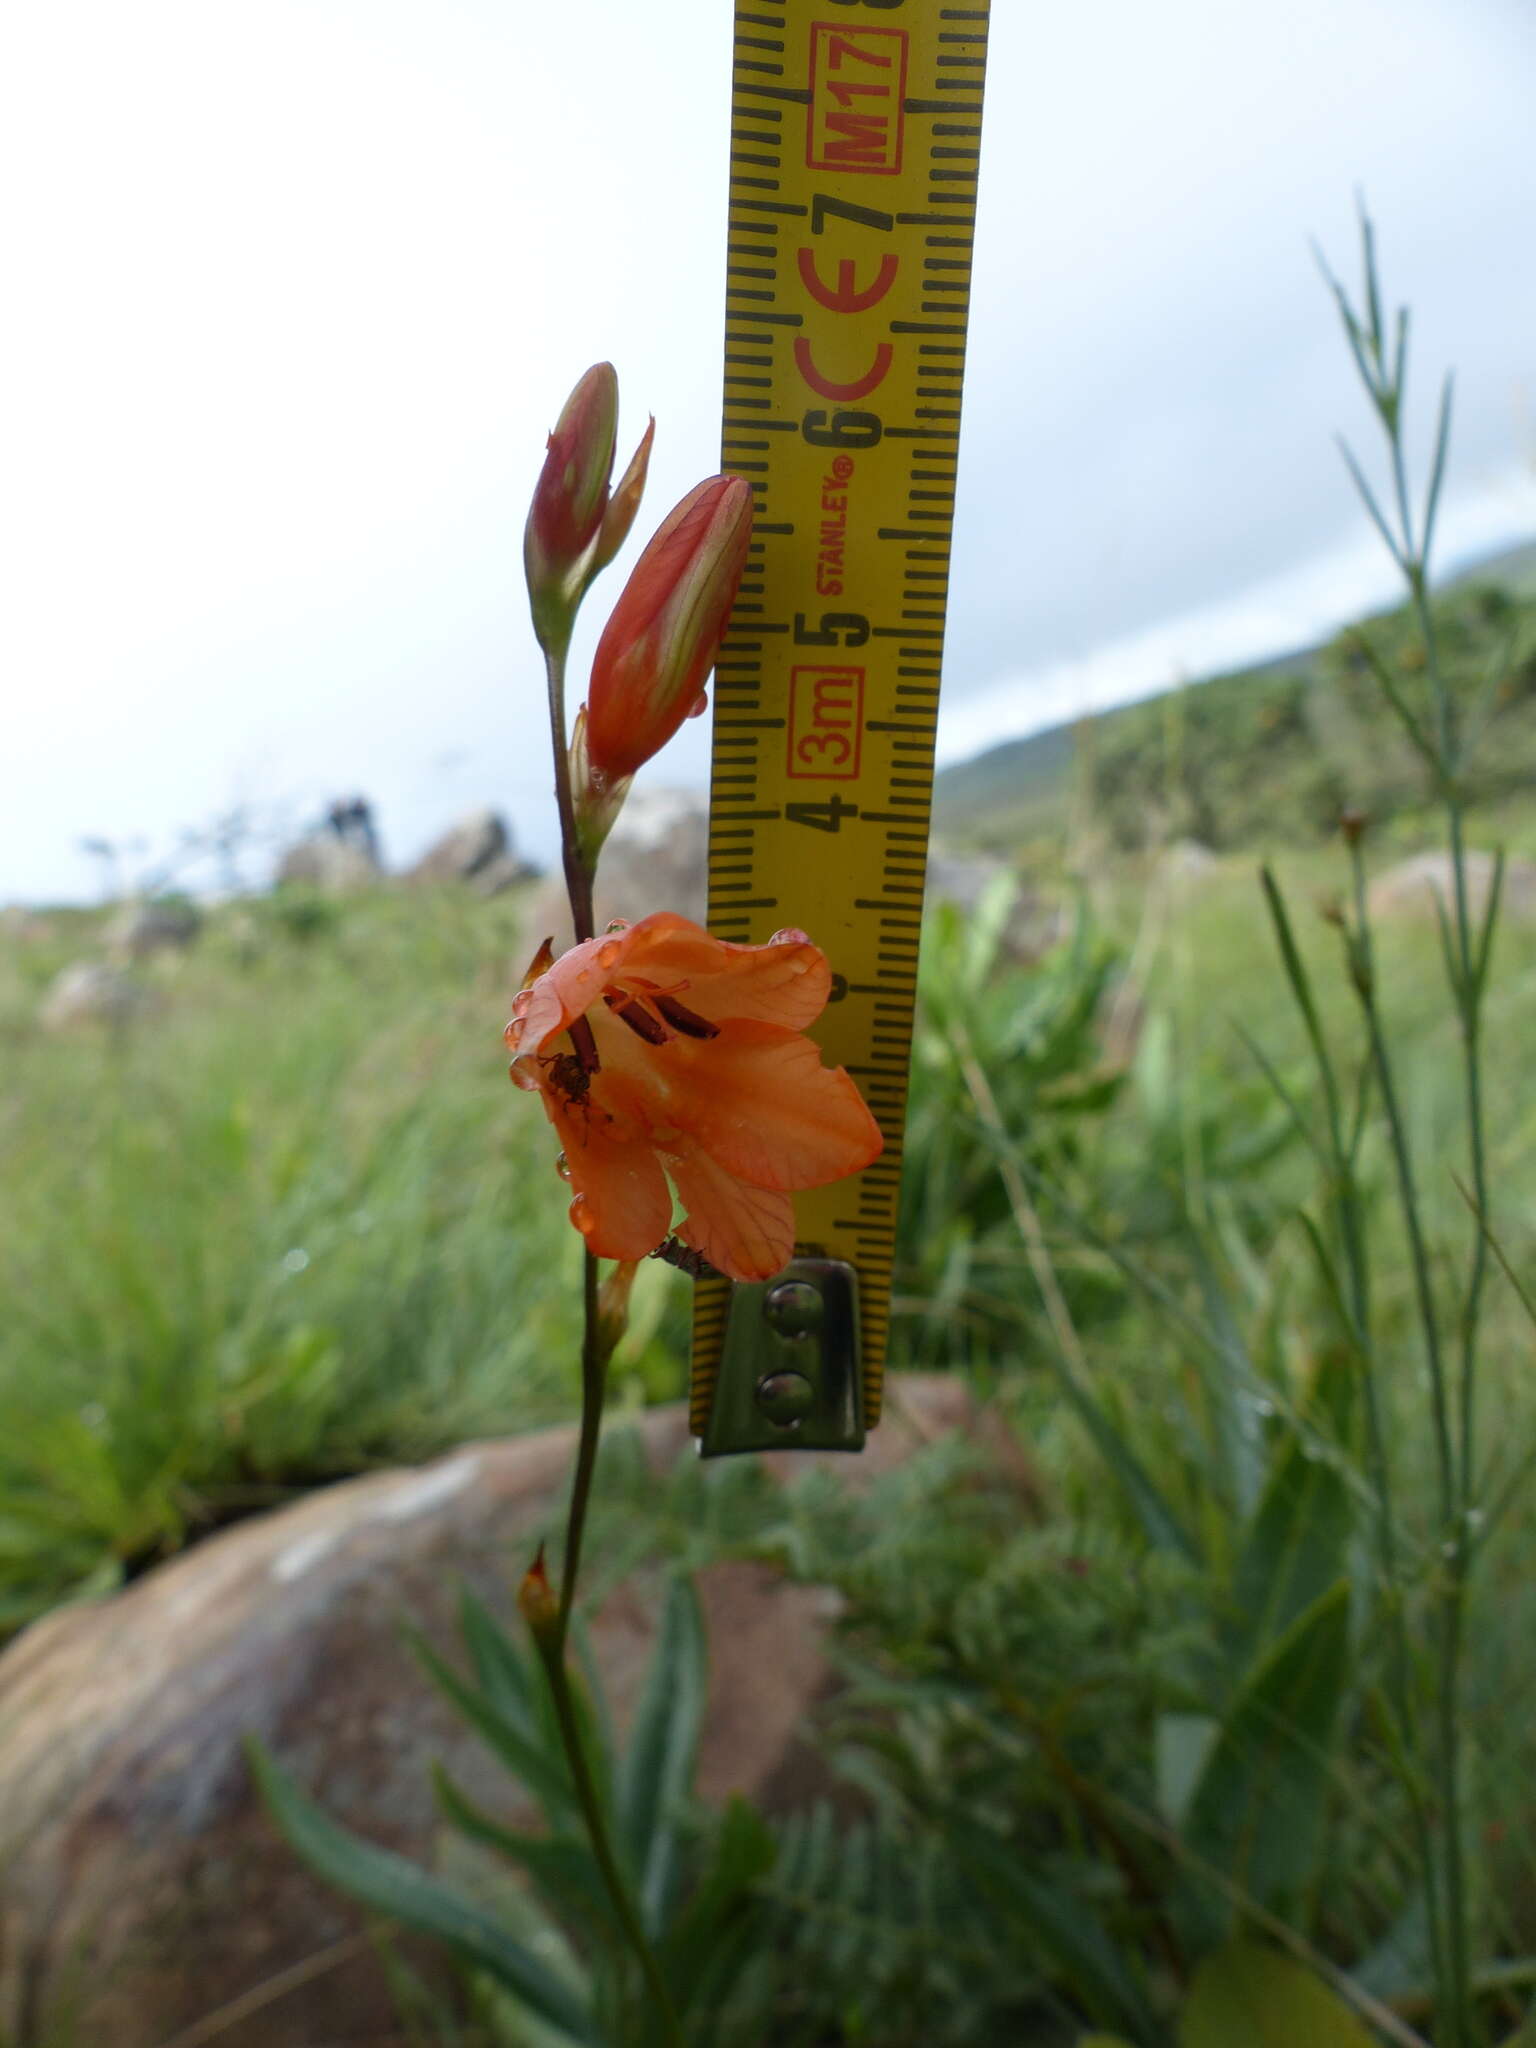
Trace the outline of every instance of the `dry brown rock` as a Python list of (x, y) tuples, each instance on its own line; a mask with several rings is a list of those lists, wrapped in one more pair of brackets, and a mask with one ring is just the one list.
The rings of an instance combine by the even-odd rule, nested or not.
[[(439, 1757), (474, 1796), (507, 1813), (509, 1784), (415, 1666), (399, 1640), (402, 1615), (452, 1649), (457, 1588), (466, 1582), (505, 1618), (535, 1531), (564, 1496), (573, 1432), (564, 1427), (519, 1439), (474, 1444), (421, 1469), (362, 1477), (220, 1534), (102, 1603), (62, 1610), (25, 1632), (0, 1659), (0, 2031), (29, 2044), (76, 1998), (78, 2041), (133, 2048), (193, 2048), (199, 2020), (245, 2003), (216, 2033), (218, 2048), (317, 2048), (393, 2040), (394, 2009), (356, 1912), (298, 1865), (254, 1798), (240, 1745), (255, 1732), (341, 1820), (419, 1860), (431, 1861), (436, 1828), (426, 1763)], [(783, 1806), (816, 1784), (820, 1765), (802, 1736), (808, 1710), (833, 1681), (824, 1650), (830, 1597), (754, 1564), (716, 1565), (700, 1581), (711, 1643), (711, 1686), (699, 1784), (715, 1800), (735, 1790)], [(834, 1465), (853, 1484), (902, 1461), (924, 1440), (977, 1420), (958, 1380), (918, 1377), (899, 1383), (863, 1458)], [(655, 1586), (628, 1582), (593, 1620), (596, 1651), (621, 1722), (634, 1700), (655, 1624)], [(651, 1412), (640, 1425), (648, 1457), (661, 1464), (687, 1452), (685, 1415), (679, 1407)]]

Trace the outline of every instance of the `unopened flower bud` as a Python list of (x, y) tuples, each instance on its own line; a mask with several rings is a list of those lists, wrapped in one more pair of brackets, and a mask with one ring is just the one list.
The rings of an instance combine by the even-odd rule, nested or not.
[(624, 1260), (617, 1263), (603, 1280), (599, 1289), (597, 1315), (597, 1336), (598, 1350), (604, 1362), (611, 1358), (627, 1329), (629, 1301), (638, 1267), (638, 1261)]
[(591, 780), (599, 791), (631, 776), (667, 742), (696, 707), (724, 635), (746, 560), (752, 521), (752, 492), (741, 477), (715, 476), (700, 484), (669, 514), (642, 554), (603, 632), (593, 662), (585, 740)]
[(559, 1601), (547, 1575), (544, 1559), (544, 1547), (541, 1542), (533, 1564), (524, 1575), (517, 1596), (519, 1609), (536, 1640), (542, 1643), (551, 1639), (559, 1621)]
[(1359, 844), (1365, 833), (1369, 823), (1368, 814), (1361, 808), (1354, 806), (1346, 806), (1340, 813), (1340, 828), (1347, 845), (1353, 847)]
[(612, 500), (609, 487), (614, 457), (618, 396), (616, 373), (604, 362), (588, 370), (571, 393), (548, 440), (545, 461), (533, 495), (524, 538), (525, 568), (535, 629), (543, 645), (567, 640), (580, 599), (595, 575), (612, 558), (634, 518), (643, 489), (654, 427), (652, 421)]

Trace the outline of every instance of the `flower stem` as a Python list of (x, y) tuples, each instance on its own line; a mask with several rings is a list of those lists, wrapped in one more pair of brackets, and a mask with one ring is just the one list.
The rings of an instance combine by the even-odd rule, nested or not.
[(597, 1319), (598, 1261), (589, 1251), (584, 1254), (583, 1287), (584, 1324), (581, 1363), (581, 1414), (576, 1461), (567, 1515), (565, 1544), (561, 1572), (558, 1642), (563, 1652), (575, 1595), (585, 1525), (598, 1446), (606, 1386), (607, 1360), (600, 1345)]
[(685, 2037), (653, 1948), (645, 1934), (613, 1850), (601, 1804), (584, 1749), (566, 1661), (566, 1633), (564, 1627), (538, 1643), (574, 1785), (596, 1860), (623, 1930), (640, 1966), (646, 1986), (671, 2048), (686, 2048)]
[[(583, 1335), (581, 1355), (581, 1411), (576, 1459), (567, 1514), (558, 1611), (552, 1627), (534, 1634), (548, 1681), (562, 1743), (594, 1855), (620, 1925), (635, 1956), (669, 2048), (685, 2048), (684, 2036), (653, 1946), (648, 1939), (614, 1850), (585, 1749), (571, 1688), (568, 1661), (568, 1640), (599, 1441), (611, 1342), (605, 1342), (599, 1322), (598, 1260), (588, 1251), (583, 1259)], [(576, 942), (594, 937), (593, 869), (582, 856), (577, 830), (566, 727), (564, 690), (568, 637), (545, 645), (551, 735), (564, 874)]]
[(592, 873), (582, 857), (576, 823), (565, 712), (565, 669), (569, 641), (565, 639), (545, 644), (545, 656), (556, 796), (559, 819), (564, 874), (576, 941), (580, 943), (594, 936)]

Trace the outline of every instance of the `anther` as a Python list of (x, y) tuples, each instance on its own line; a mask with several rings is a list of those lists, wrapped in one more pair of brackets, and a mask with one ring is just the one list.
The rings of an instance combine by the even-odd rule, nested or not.
[(638, 1000), (631, 998), (617, 1006), (616, 1014), (641, 1038), (652, 1045), (666, 1044), (670, 1035), (663, 1024)]
[(655, 1007), (668, 1022), (685, 1035), (700, 1039), (709, 1039), (719, 1034), (719, 1025), (701, 1017), (670, 995), (658, 992), (651, 999)]

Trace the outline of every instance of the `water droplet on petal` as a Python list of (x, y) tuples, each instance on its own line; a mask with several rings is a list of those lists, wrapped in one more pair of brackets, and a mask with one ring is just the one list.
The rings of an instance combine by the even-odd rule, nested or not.
[(791, 944), (802, 945), (810, 943), (807, 933), (800, 928), (786, 927), (774, 932), (769, 939), (768, 944)]
[(609, 921), (605, 928), (606, 933), (616, 933), (629, 929), (630, 920), (622, 918), (616, 918)]
[(555, 1163), (555, 1169), (558, 1175), (562, 1180), (569, 1181), (571, 1177), (571, 1168), (566, 1154), (563, 1150), (558, 1153)]
[(617, 943), (604, 943), (598, 948), (596, 957), (599, 967), (605, 970), (612, 968), (621, 957), (622, 949)]
[(520, 1020), (525, 1017), (533, 999), (532, 989), (520, 990), (513, 1000), (512, 1007), (512, 1015), (515, 1020)]
[(590, 1236), (596, 1225), (596, 1219), (592, 1214), (586, 1197), (578, 1192), (571, 1202), (569, 1208), (569, 1216), (572, 1223), (583, 1236)]
[(703, 715), (708, 709), (707, 692), (701, 692), (686, 714), (688, 718), (696, 718)]

